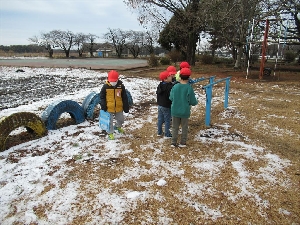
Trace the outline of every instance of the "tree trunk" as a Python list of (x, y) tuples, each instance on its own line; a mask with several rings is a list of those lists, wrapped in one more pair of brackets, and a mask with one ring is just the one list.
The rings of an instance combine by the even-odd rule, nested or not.
[(215, 53), (216, 49), (214, 48), (213, 47), (212, 52), (211, 54), (213, 58), (215, 57)]
[(53, 49), (49, 49), (51, 50), (48, 50), (49, 56), (49, 58), (53, 58)]
[(70, 51), (69, 50), (65, 50), (66, 58), (69, 58)]
[(194, 66), (195, 64), (195, 57), (196, 47), (198, 39), (198, 33), (193, 32), (192, 34), (192, 31), (189, 35), (187, 46), (187, 62), (189, 62), (189, 64)]
[(52, 47), (48, 44), (45, 48), (47, 51), (49, 55), (49, 58), (52, 58), (53, 56), (53, 51)]
[(243, 46), (239, 46), (241, 47), (238, 47), (237, 58), (236, 59), (235, 66), (233, 67), (237, 68), (241, 68), (241, 60), (243, 52)]

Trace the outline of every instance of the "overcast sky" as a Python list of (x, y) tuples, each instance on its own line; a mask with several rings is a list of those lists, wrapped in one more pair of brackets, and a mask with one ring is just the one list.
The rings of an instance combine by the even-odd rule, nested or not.
[(89, 33), (101, 36), (108, 31), (108, 27), (114, 29), (119, 28), (123, 30), (131, 30), (142, 31), (143, 29), (139, 24), (137, 20), (137, 14), (132, 13), (123, 2), (122, 0), (0, 0), (0, 45), (26, 45), (31, 43), (27, 40), (31, 37), (40, 35), (43, 32), (49, 32), (52, 30), (58, 30), (71, 31), (75, 33), (81, 32), (87, 34)]

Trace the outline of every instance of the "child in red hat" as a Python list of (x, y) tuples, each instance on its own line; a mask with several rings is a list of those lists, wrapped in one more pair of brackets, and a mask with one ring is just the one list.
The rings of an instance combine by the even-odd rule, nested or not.
[[(112, 70), (108, 72), (108, 78), (102, 88), (100, 92), (100, 103), (101, 109), (110, 113), (110, 128), (108, 132), (108, 140), (114, 140), (114, 129), (118, 130), (119, 133), (124, 133), (122, 126), (124, 122), (124, 116), (123, 111), (128, 114), (129, 108), (128, 100), (124, 84), (119, 78), (119, 74), (116, 70)], [(113, 120), (115, 116), (116, 122), (115, 128), (113, 125)]]
[(168, 74), (172, 76), (172, 82), (173, 84), (177, 81), (176, 80), (175, 76), (177, 72), (176, 67), (172, 66), (168, 66), (167, 69), (167, 71), (170, 73)]
[(176, 77), (176, 81), (179, 81), (180, 79), (180, 71), (181, 69), (185, 68), (189, 68), (190, 70), (190, 66), (188, 62), (184, 61), (180, 63), (180, 69), (176, 74), (175, 77)]
[(173, 86), (172, 81), (172, 76), (168, 71), (164, 71), (160, 73), (159, 77), (161, 81), (157, 87), (157, 91), (156, 92), (157, 96), (158, 112), (157, 133), (157, 136), (163, 136), (163, 132), (162, 130), (163, 122), (165, 125), (165, 130), (164, 135), (167, 139), (168, 138), (172, 137), (170, 130), (171, 112), (171, 100), (169, 99), (170, 93), (171, 90)]
[(170, 97), (169, 97), (172, 102), (171, 106), (172, 124), (172, 140), (171, 147), (178, 147), (177, 143), (179, 126), (181, 125), (182, 129), (181, 139), (180, 142), (179, 147), (186, 147), (187, 138), (188, 132), (188, 122), (191, 112), (191, 106), (194, 106), (198, 104), (194, 91), (192, 87), (188, 82), (192, 71), (188, 68), (182, 68), (180, 71), (180, 80), (177, 84), (173, 86), (170, 93)]

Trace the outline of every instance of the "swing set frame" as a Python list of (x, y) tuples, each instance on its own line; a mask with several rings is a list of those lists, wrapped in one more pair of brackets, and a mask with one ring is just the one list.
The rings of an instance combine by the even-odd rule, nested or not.
[[(269, 35), (270, 21), (275, 21), (276, 24), (280, 23), (280, 27), (279, 32), (277, 36), (277, 41), (272, 43), (277, 43), (277, 51), (276, 55), (274, 68), (274, 72), (273, 76), (275, 77), (278, 62), (280, 46), (282, 43), (282, 52), (287, 42), (287, 32), (289, 27), (289, 23), (288, 21), (288, 26), (285, 26), (284, 35), (283, 39), (281, 34), (283, 21), (286, 20), (290, 20), (288, 19), (272, 19), (260, 20), (256, 21), (253, 19), (252, 23), (248, 23), (252, 26), (249, 29), (248, 33), (250, 33), (249, 37), (247, 37), (247, 48), (249, 44), (249, 48), (248, 50), (247, 69), (246, 78), (247, 80), (250, 72), (250, 62), (252, 46), (255, 43), (259, 43), (254, 41), (253, 42), (254, 31), (254, 27), (260, 23), (265, 22), (263, 39), (261, 43), (262, 44), (261, 51), (261, 56), (259, 74), (259, 80), (263, 79), (264, 75), (270, 75), (271, 73), (271, 68), (265, 68), (266, 59), (266, 55), (268, 46), (268, 39)], [(281, 52), (281, 56), (282, 58), (282, 54)], [(278, 75), (278, 79), (279, 81), (279, 77)]]

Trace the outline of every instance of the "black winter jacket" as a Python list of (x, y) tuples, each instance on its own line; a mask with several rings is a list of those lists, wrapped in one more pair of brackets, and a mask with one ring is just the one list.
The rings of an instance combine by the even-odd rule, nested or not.
[(160, 107), (161, 106), (168, 108), (171, 108), (172, 101), (169, 99), (171, 88), (172, 90), (173, 85), (172, 83), (160, 82), (157, 88), (156, 95), (157, 93), (157, 103)]

